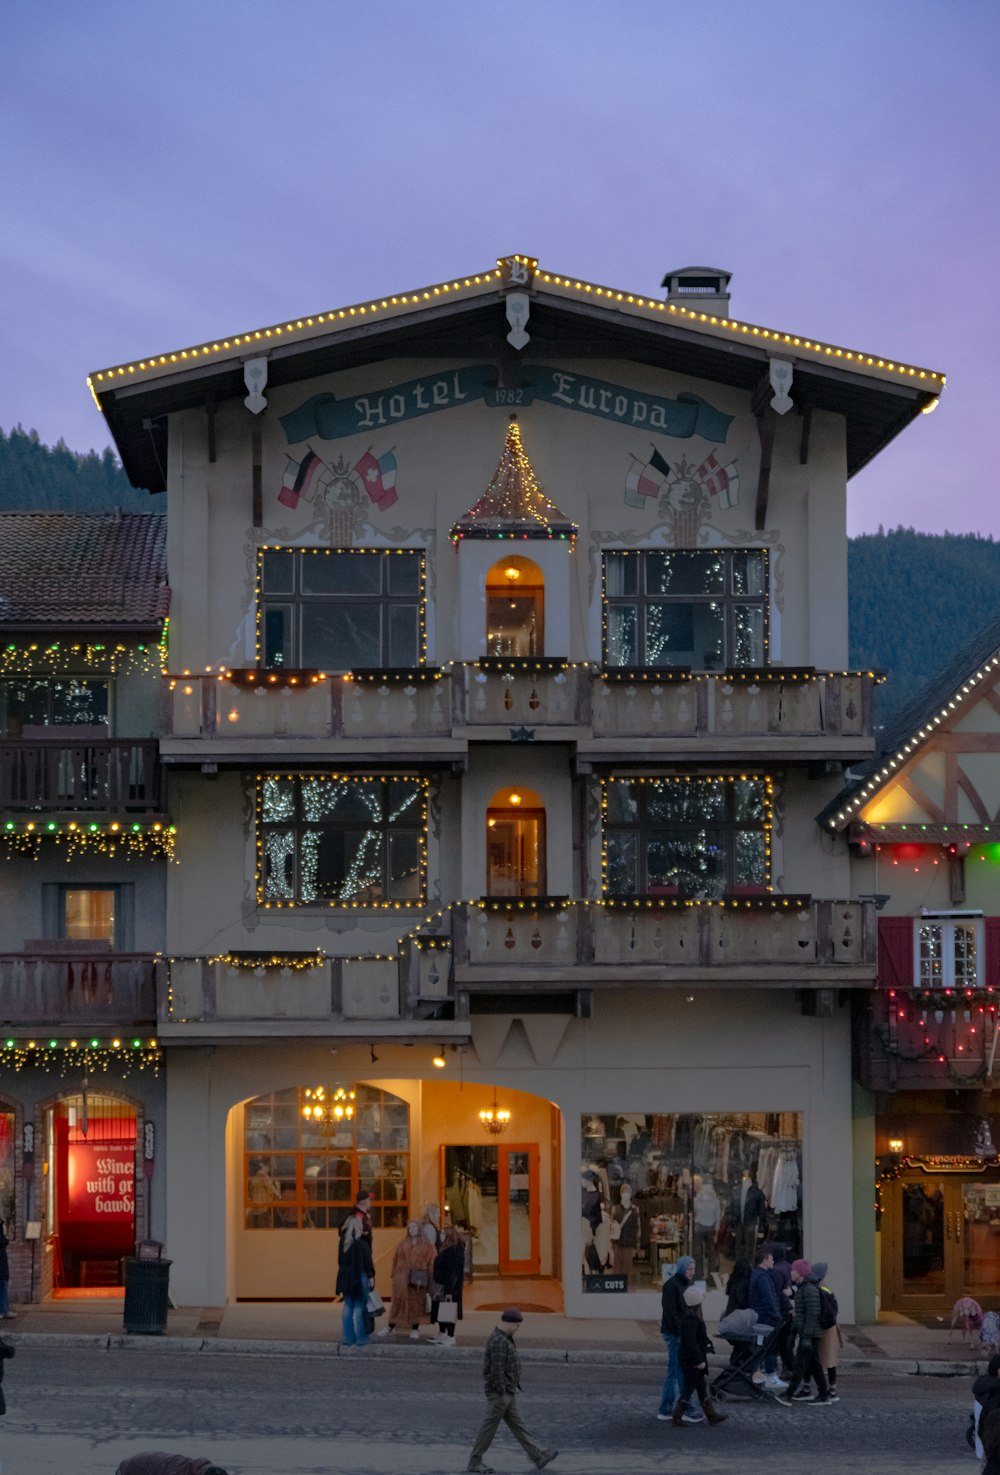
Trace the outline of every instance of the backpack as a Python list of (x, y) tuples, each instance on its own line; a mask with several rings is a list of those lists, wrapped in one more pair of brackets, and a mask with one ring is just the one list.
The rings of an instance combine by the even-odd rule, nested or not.
[(838, 1304), (837, 1299), (833, 1292), (824, 1286), (819, 1286), (820, 1301), (819, 1326), (823, 1331), (829, 1329), (837, 1325), (838, 1313)]

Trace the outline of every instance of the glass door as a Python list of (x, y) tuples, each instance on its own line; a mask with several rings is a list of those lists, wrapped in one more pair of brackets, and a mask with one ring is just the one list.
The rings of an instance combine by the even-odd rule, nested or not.
[(500, 1274), (536, 1275), (540, 1273), (538, 1154), (538, 1145), (504, 1144), (499, 1147), (498, 1173)]
[(1000, 1281), (1000, 1182), (993, 1171), (987, 1176), (908, 1174), (892, 1185), (883, 1226), (883, 1301), (887, 1310), (948, 1313), (958, 1298), (967, 1294), (984, 1304), (995, 1302)]

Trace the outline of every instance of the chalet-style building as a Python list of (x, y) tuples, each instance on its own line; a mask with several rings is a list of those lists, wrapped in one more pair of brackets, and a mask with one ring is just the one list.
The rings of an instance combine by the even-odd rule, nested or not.
[(944, 378), (928, 370), (731, 317), (727, 273), (697, 266), (669, 273), (666, 299), (615, 291), (508, 256), (486, 271), (112, 367), (89, 381), (133, 483), (164, 496), (171, 600), (161, 751), (175, 864), (165, 866), (165, 918), (155, 1034), (166, 1068), (165, 1178), (156, 1177), (178, 1303), (333, 1295), (337, 1225), (360, 1187), (370, 1188), (380, 1275), (407, 1220), (435, 1201), (466, 1232), (478, 1277), (538, 1277), (537, 1300), (577, 1315), (655, 1315), (663, 1266), (690, 1249), (717, 1302), (728, 1267), (765, 1235), (835, 1263), (844, 1319), (851, 1319), (855, 1259), (871, 1260), (871, 1206), (854, 1193), (850, 997), (876, 980), (876, 899), (854, 897), (849, 851), (815, 817), (874, 752), (871, 673), (847, 669), (846, 481), (940, 396)]
[(175, 834), (165, 804), (158, 742), (169, 591), (166, 578), (166, 519), (158, 514), (1, 513), (0, 518), (0, 958), (0, 1214), (11, 1240), (11, 1297), (35, 1300), (54, 1290), (118, 1285), (121, 1257), (133, 1252), (136, 1240), (163, 1230), (165, 1093), (157, 1035), (156, 957), (163, 949), (167, 865)]
[[(855, 1059), (859, 1194), (874, 1189), (882, 1212), (874, 1260), (881, 1307), (905, 1312), (945, 1314), (963, 1294), (995, 1309), (1000, 1307), (1000, 1163), (994, 1138), (1000, 973), (1000, 621), (980, 633), (902, 713), (884, 737), (878, 755), (852, 772), (850, 784), (821, 815), (821, 823), (850, 842), (853, 895), (874, 898), (879, 909), (878, 988), (856, 1000)], [(877, 1178), (865, 1188), (862, 1179), (874, 1163)]]

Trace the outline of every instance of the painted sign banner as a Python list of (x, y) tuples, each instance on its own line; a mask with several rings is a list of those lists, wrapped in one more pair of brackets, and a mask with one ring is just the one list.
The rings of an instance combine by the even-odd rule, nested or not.
[(135, 1168), (134, 1147), (132, 1143), (77, 1143), (69, 1145), (67, 1218), (77, 1223), (113, 1223), (117, 1220), (130, 1220), (134, 1210), (135, 1186)]
[(724, 442), (733, 417), (722, 413), (696, 394), (680, 393), (676, 399), (639, 393), (615, 384), (539, 365), (532, 365), (519, 388), (498, 388), (496, 366), (478, 365), (406, 382), (389, 389), (341, 400), (330, 394), (316, 395), (280, 419), (289, 445), (314, 437), (331, 440), (386, 427), (479, 399), (500, 407), (526, 406), (538, 400), (633, 427), (640, 427), (683, 440), (695, 435), (714, 442)]

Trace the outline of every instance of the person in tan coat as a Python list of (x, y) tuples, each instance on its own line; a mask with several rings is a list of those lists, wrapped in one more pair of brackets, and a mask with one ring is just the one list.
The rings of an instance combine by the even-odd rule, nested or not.
[(388, 1336), (398, 1324), (410, 1327), (410, 1340), (420, 1340), (419, 1325), (430, 1323), (429, 1299), (436, 1251), (424, 1235), (419, 1221), (412, 1220), (408, 1223), (406, 1236), (398, 1244), (394, 1254), (391, 1277), (392, 1287), (392, 1299), (387, 1326), (378, 1332), (379, 1337)]

